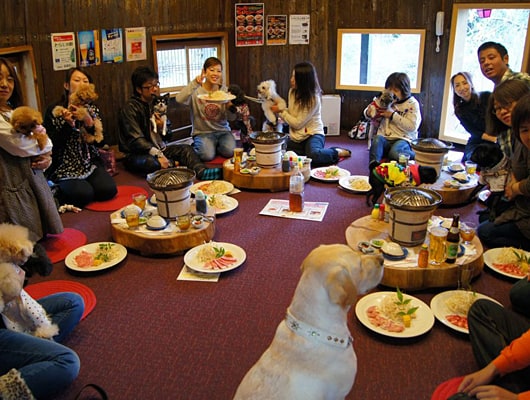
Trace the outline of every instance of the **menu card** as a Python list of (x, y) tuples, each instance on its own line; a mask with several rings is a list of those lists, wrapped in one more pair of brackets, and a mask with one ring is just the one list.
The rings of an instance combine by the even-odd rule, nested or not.
[(304, 202), (304, 208), (302, 212), (292, 212), (289, 208), (289, 201), (287, 200), (271, 199), (259, 214), (264, 215), (287, 218), (308, 220), (321, 222), (323, 219), (329, 203), (325, 202)]

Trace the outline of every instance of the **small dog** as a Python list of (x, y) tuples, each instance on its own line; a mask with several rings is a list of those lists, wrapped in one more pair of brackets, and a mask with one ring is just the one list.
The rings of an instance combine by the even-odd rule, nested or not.
[(264, 80), (257, 87), (258, 98), (261, 104), (261, 106), (266, 118), (262, 128), (263, 131), (270, 131), (283, 132), (283, 124), (279, 120), (275, 113), (271, 109), (272, 105), (276, 104), (282, 109), (286, 109), (286, 103), (284, 99), (280, 97), (276, 90), (276, 84), (274, 80)]
[(498, 145), (491, 143), (484, 143), (477, 146), (471, 155), (470, 160), (474, 162), (479, 166), (481, 171), (479, 179), (479, 185), (477, 188), (477, 192), (481, 190), (484, 186), (488, 186), (491, 193), (485, 202), (487, 206), (486, 212), (490, 221), (493, 221), (508, 205), (506, 201), (503, 201), (505, 186), (510, 174), (510, 160), (502, 151)]
[(378, 95), (379, 96), (374, 97), (372, 102), (367, 106), (365, 113), (366, 117), (370, 119), (370, 126), (368, 134), (368, 150), (371, 146), (371, 141), (374, 135), (376, 134), (382, 120), (383, 119), (382, 112), (389, 110), (391, 106), (395, 99), (394, 94), (390, 90), (386, 89)]
[(302, 274), (284, 320), (279, 324), (272, 342), (257, 362), (246, 374), (235, 393), (234, 400), (249, 399), (259, 400), (281, 399), (300, 400), (323, 399), (343, 399), (352, 388), (357, 370), (357, 361), (347, 323), (348, 310), (356, 302), (358, 294), (362, 294), (376, 286), (381, 280), (383, 272), (381, 255), (361, 255), (346, 245), (335, 244), (333, 245), (322, 245), (310, 252), (301, 265)]
[(48, 144), (49, 139), (45, 129), (42, 124), (43, 120), (42, 114), (38, 111), (30, 107), (22, 106), (13, 110), (11, 117), (11, 123), (15, 131), (26, 136), (35, 139), (40, 150), (43, 150)]
[[(94, 134), (89, 133), (82, 124), (80, 128), (83, 138), (88, 143), (94, 143), (92, 142), (100, 143), (103, 139), (103, 128), (101, 120), (90, 113), (88, 106), (99, 98), (98, 94), (96, 93), (94, 84), (83, 84), (73, 93), (70, 99), (70, 105), (67, 111), (76, 112), (78, 121), (82, 121), (89, 114), (94, 120)], [(55, 106), (51, 113), (56, 117), (61, 117), (67, 109), (62, 106)]]
[[(165, 95), (161, 96), (155, 96), (153, 100), (153, 112), (158, 114), (158, 116), (162, 119), (163, 123), (162, 136), (166, 136), (167, 132), (167, 113), (169, 101), (170, 94), (166, 93)], [(151, 121), (154, 132), (156, 132), (157, 128), (155, 116), (154, 115), (151, 117)]]
[(252, 124), (254, 119), (250, 114), (249, 104), (246, 101), (246, 97), (244, 92), (239, 85), (233, 84), (228, 87), (228, 92), (235, 96), (236, 96), (231, 102), (230, 111), (236, 115), (236, 119), (233, 124), (235, 129), (240, 130), (240, 140), (244, 151), (248, 153), (253, 146), (249, 136), (249, 134), (253, 132)]

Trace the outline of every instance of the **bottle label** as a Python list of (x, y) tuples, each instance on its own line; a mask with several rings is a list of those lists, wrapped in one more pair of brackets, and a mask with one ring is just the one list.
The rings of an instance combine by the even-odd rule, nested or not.
[(447, 258), (452, 259), (456, 259), (458, 254), (459, 247), (459, 243), (455, 243), (449, 242), (447, 244)]

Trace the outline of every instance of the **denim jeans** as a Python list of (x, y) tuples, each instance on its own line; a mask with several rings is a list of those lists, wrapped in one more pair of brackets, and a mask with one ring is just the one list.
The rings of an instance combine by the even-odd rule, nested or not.
[(287, 143), (286, 147), (287, 151), (293, 151), (299, 155), (304, 155), (311, 159), (313, 167), (325, 166), (337, 163), (339, 160), (338, 154), (336, 150), (331, 148), (324, 148), (325, 142), (325, 135), (315, 134), (301, 142), (295, 142), (287, 138)]
[(484, 221), (477, 227), (477, 234), (483, 244), (488, 248), (507, 247), (512, 247), (521, 248), (525, 250), (530, 250), (530, 244), (528, 240), (521, 232), (514, 222), (509, 222), (496, 225), (492, 222), (488, 221)]
[(410, 143), (408, 141), (401, 139), (394, 139), (390, 140), (381, 135), (377, 135), (373, 138), (370, 150), (369, 158), (370, 166), (373, 162), (380, 164), (385, 157), (389, 161), (394, 160), (398, 161), (400, 153), (408, 154), (411, 160), (414, 160), (415, 154), (411, 147)]
[(231, 158), (236, 144), (235, 138), (230, 131), (219, 131), (221, 132), (216, 132), (200, 134), (193, 136), (194, 142), (194, 148), (200, 159), (205, 162), (213, 160), (216, 156), (218, 154), (223, 157), (227, 158)]
[(0, 376), (5, 374), (13, 368), (17, 369), (36, 398), (46, 397), (69, 385), (78, 376), (80, 365), (80, 359), (74, 351), (58, 343), (66, 337), (77, 325), (84, 311), (84, 303), (82, 297), (75, 293), (59, 293), (37, 300), (51, 316), (53, 322), (59, 326), (60, 333), (51, 340), (39, 338), (23, 333), (15, 332), (4, 328), (0, 329)]

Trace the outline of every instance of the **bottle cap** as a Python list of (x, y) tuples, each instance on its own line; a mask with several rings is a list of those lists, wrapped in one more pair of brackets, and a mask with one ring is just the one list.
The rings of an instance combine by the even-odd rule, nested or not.
[(201, 200), (205, 199), (205, 196), (202, 190), (197, 190), (197, 191), (195, 195), (195, 196), (197, 200)]

